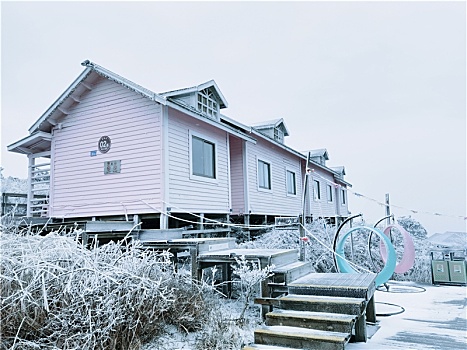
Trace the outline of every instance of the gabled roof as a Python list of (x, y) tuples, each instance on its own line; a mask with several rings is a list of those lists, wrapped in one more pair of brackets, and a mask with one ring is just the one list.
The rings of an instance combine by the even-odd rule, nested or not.
[[(247, 134), (240, 131), (236, 128), (208, 119), (196, 112), (186, 106), (180, 105), (175, 101), (170, 101), (163, 97), (143, 87), (88, 60), (81, 63), (86, 68), (46, 111), (37, 120), (29, 129), (30, 135), (8, 146), (9, 151), (26, 154), (40, 152), (39, 143), (44, 152), (50, 150), (51, 131), (54, 126), (60, 123), (59, 119), (69, 114), (68, 109), (80, 102), (80, 97), (84, 92), (92, 89), (94, 84), (102, 77), (115, 82), (151, 100), (170, 107), (184, 112), (195, 118), (234, 134), (241, 138), (256, 144), (256, 140)], [(211, 87), (219, 93), (221, 92), (213, 80), (198, 86), (201, 89)], [(226, 104), (225, 98), (220, 94), (224, 102)]]
[(345, 171), (345, 167), (343, 166), (338, 166), (336, 167), (330, 167), (331, 169), (337, 173), (344, 175), (346, 175)]
[(226, 108), (228, 105), (228, 103), (214, 80), (209, 81), (196, 86), (160, 93), (161, 96), (166, 97), (173, 97), (185, 95), (189, 94), (193, 92), (198, 92), (203, 90), (209, 88), (214, 91), (218, 98), (219, 102), (219, 108)]
[(165, 105), (165, 99), (162, 97), (108, 70), (88, 60), (86, 60), (80, 64), (85, 66), (85, 69), (75, 80), (30, 128), (29, 133), (39, 130), (48, 131), (46, 130), (55, 124), (51, 123), (49, 125), (43, 125), (51, 116), (59, 110), (62, 105), (73, 104), (72, 100), (76, 101), (81, 93), (85, 90), (91, 88), (85, 83), (90, 77), (93, 72), (101, 76), (118, 83), (132, 90), (141, 94), (146, 97)]
[(278, 128), (279, 126), (282, 130), (284, 134), (284, 136), (289, 136), (289, 132), (287, 127), (286, 126), (283, 118), (278, 118), (280, 119), (276, 119), (257, 123), (250, 125), (254, 128), (258, 130), (273, 128)]
[(312, 150), (308, 151), (310, 157), (324, 157), (325, 160), (329, 160), (329, 156), (327, 150), (327, 149), (323, 148), (325, 149), (320, 149)]

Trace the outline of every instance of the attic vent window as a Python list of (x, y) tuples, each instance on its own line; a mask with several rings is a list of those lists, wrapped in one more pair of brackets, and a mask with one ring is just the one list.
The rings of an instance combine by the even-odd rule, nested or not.
[(204, 89), (198, 92), (198, 102), (197, 106), (199, 111), (211, 117), (217, 117), (218, 105), (216, 101), (214, 99), (214, 94), (208, 89)]

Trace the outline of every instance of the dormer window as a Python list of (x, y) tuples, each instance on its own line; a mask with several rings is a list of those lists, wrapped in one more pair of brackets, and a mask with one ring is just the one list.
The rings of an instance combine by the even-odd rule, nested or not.
[(216, 101), (214, 99), (214, 95), (211, 91), (210, 89), (204, 89), (198, 92), (198, 100), (197, 107), (200, 112), (205, 114), (210, 117), (217, 118), (218, 110), (218, 105)]
[(277, 142), (283, 143), (284, 141), (284, 135), (283, 131), (278, 128), (274, 128), (274, 140), (279, 141)]

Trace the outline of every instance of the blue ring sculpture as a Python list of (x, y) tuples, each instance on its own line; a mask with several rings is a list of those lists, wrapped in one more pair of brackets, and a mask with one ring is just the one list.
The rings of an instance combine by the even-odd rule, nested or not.
[(385, 283), (390, 279), (394, 272), (396, 265), (397, 260), (397, 256), (394, 248), (388, 236), (387, 236), (382, 232), (378, 229), (370, 227), (364, 226), (360, 226), (351, 229), (342, 236), (337, 245), (335, 250), (336, 254), (336, 259), (338, 270), (345, 273), (354, 273), (358, 272), (351, 267), (349, 263), (342, 258), (340, 258), (344, 256), (344, 245), (347, 238), (352, 232), (359, 230), (363, 228), (371, 231), (379, 236), (383, 241), (385, 246), (388, 253), (388, 257), (386, 263), (384, 267), (378, 274), (375, 281), (376, 286), (379, 286)]

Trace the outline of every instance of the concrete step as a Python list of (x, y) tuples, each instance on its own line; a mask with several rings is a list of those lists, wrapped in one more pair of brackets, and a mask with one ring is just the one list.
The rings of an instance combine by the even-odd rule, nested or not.
[(293, 281), (298, 279), (308, 274), (313, 270), (311, 262), (296, 261), (294, 262), (276, 267), (273, 269), (274, 275), (271, 279), (273, 283), (285, 283), (286, 285)]
[(357, 316), (353, 315), (333, 313), (315, 312), (306, 311), (284, 310), (279, 309), (266, 314), (266, 324), (269, 326), (275, 325), (284, 326), (289, 326), (307, 328), (326, 331), (330, 331), (347, 333), (351, 333), (356, 320)]
[(360, 316), (363, 312), (366, 306), (365, 299), (361, 298), (335, 297), (306, 295), (299, 295), (289, 294), (289, 295), (278, 298), (278, 307), (282, 309), (302, 311), (310, 311), (332, 313), (344, 314)]
[(286, 347), (269, 345), (260, 344), (251, 344), (242, 348), (242, 350), (305, 350), (302, 348), (299, 349), (295, 348)]
[(328, 350), (344, 350), (344, 346), (350, 340), (350, 333), (332, 332), (295, 327), (285, 326), (265, 326), (254, 331), (254, 340), (256, 344), (272, 345), (298, 348)]

